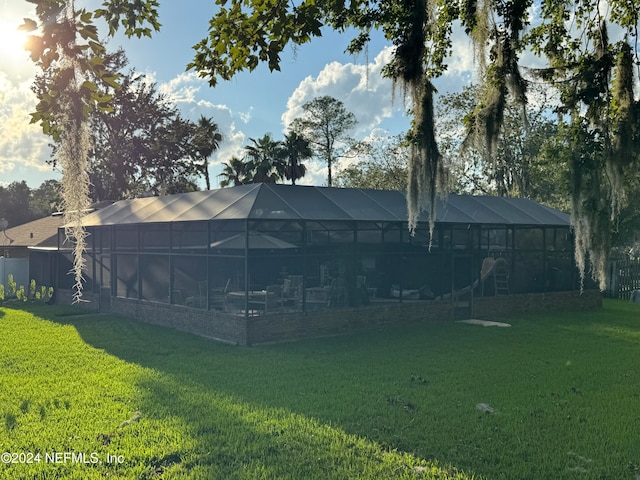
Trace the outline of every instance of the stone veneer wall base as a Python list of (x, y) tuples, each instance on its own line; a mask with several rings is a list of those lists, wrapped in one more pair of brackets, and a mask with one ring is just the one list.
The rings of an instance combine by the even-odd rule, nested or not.
[[(86, 310), (121, 315), (146, 323), (167, 327), (223, 342), (240, 345), (253, 345), (343, 334), (374, 329), (387, 328), (415, 323), (449, 321), (453, 319), (453, 305), (448, 301), (429, 301), (394, 303), (378, 303), (358, 308), (347, 308), (308, 312), (286, 312), (246, 318), (240, 315), (232, 315), (221, 312), (200, 310), (176, 305), (113, 297), (107, 302), (103, 294), (84, 294), (87, 301), (78, 306)], [(526, 313), (539, 313), (557, 311), (576, 311), (597, 309), (602, 307), (602, 298), (598, 291), (562, 292), (519, 294), (479, 298), (474, 298), (472, 318), (491, 320)], [(57, 303), (71, 303), (71, 291), (58, 291)]]

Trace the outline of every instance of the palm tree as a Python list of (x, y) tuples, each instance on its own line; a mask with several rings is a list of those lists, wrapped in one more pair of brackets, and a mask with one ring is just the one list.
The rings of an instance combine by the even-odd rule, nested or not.
[(282, 142), (273, 140), (271, 134), (267, 133), (261, 138), (257, 140), (250, 138), (250, 141), (254, 144), (245, 146), (245, 151), (252, 174), (252, 183), (275, 183), (281, 180), (284, 175), (285, 163), (283, 159), (283, 153)]
[(290, 180), (295, 185), (296, 180), (302, 178), (306, 173), (306, 166), (299, 161), (311, 158), (313, 154), (308, 141), (294, 131), (290, 131), (285, 137), (283, 144), (283, 151), (286, 162), (284, 173), (285, 177)]
[(218, 149), (219, 145), (223, 138), (219, 130), (218, 124), (212, 121), (214, 119), (201, 116), (197, 123), (196, 134), (195, 132), (194, 142), (196, 150), (203, 163), (202, 162), (201, 168), (205, 178), (207, 191), (211, 189), (209, 171), (209, 159), (213, 152)]
[(238, 186), (247, 183), (251, 183), (250, 174), (248, 171), (247, 164), (242, 160), (234, 156), (230, 159), (228, 163), (223, 163), (223, 168), (220, 176), (225, 178), (220, 183), (220, 187), (224, 188), (230, 185)]

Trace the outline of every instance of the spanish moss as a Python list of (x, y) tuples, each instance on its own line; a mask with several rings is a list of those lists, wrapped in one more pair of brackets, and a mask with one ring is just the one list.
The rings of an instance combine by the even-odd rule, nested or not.
[(409, 139), (410, 145), (408, 196), (409, 228), (413, 232), (417, 224), (420, 211), (428, 208), (430, 235), (434, 229), (436, 214), (435, 208), (437, 195), (445, 193), (448, 182), (448, 171), (439, 150), (435, 136), (433, 94), (433, 88), (429, 80), (412, 87), (411, 91), (414, 108), (414, 120)]
[(612, 225), (611, 206), (612, 191), (610, 181), (602, 167), (604, 158), (602, 145), (597, 141), (598, 133), (583, 119), (573, 121), (573, 125), (567, 133), (572, 142), (568, 144), (568, 150), (571, 160), (572, 193), (571, 210), (571, 220), (574, 236), (576, 264), (579, 270), (581, 289), (584, 288), (587, 273), (590, 269), (592, 279), (597, 281), (600, 289), (604, 290), (605, 286), (607, 254), (610, 246), (610, 234)]
[[(89, 189), (88, 157), (90, 148), (90, 138), (86, 113), (87, 106), (83, 101), (79, 91), (84, 79), (73, 49), (64, 47), (60, 49), (60, 76), (65, 82), (60, 101), (60, 109), (55, 119), (59, 136), (59, 144), (57, 154), (58, 160), (63, 170), (62, 188), (66, 239), (73, 245), (73, 267), (70, 273), (74, 276), (73, 303), (81, 302), (85, 265), (86, 238), (87, 234), (81, 219), (90, 206)], [(72, 22), (75, 17), (74, 1), (68, 1), (64, 13), (67, 21)], [(76, 42), (72, 40), (67, 47), (74, 47)]]
[(430, 27), (429, 10), (431, 6), (424, 0), (416, 0), (406, 9), (407, 15), (403, 23), (403, 27), (395, 42), (396, 48), (393, 59), (386, 69), (386, 74), (402, 87), (404, 93), (410, 96), (413, 112), (412, 127), (408, 135), (410, 147), (408, 190), (407, 195), (408, 221), (410, 231), (414, 231), (422, 210), (428, 210), (430, 231), (433, 232), (436, 215), (436, 195), (446, 189), (446, 171), (436, 143), (433, 101), (434, 89), (429, 77), (425, 70), (427, 32)]
[(73, 266), (72, 273), (74, 278), (73, 297), (74, 304), (81, 301), (83, 286), (83, 272), (85, 268), (86, 232), (81, 219), (89, 207), (89, 189), (88, 156), (90, 145), (90, 137), (87, 122), (80, 122), (69, 115), (60, 119), (61, 133), (58, 156), (63, 172), (62, 184), (64, 212), (65, 233), (67, 240), (73, 244)]
[[(526, 127), (527, 84), (520, 72), (518, 61), (519, 37), (524, 26), (521, 16), (528, 5), (527, 1), (509, 2), (510, 8), (502, 7), (500, 11), (503, 23), (499, 25), (493, 24), (491, 20), (493, 13), (486, 2), (476, 6), (475, 17), (470, 33), (479, 65), (479, 72), (483, 81), (482, 92), (475, 110), (464, 119), (469, 133), (464, 143), (466, 148), (473, 147), (484, 154), (490, 162), (494, 160), (504, 120), (504, 114), (507, 103), (507, 95), (510, 94), (521, 108), (523, 123)], [(490, 64), (486, 64), (487, 45), (490, 45), (489, 52)]]
[(613, 190), (620, 194), (612, 196), (612, 215), (615, 216), (619, 212), (624, 193), (624, 173), (627, 168), (637, 156), (635, 144), (637, 137), (638, 108), (634, 98), (633, 86), (634, 82), (633, 58), (631, 48), (625, 40), (620, 46), (620, 51), (617, 56), (615, 68), (615, 77), (613, 81), (611, 115), (612, 120), (611, 139), (611, 151), (607, 165), (607, 173), (611, 179)]

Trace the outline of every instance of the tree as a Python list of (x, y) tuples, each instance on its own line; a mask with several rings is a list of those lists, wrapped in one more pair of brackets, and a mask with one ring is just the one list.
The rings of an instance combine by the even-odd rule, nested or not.
[(37, 189), (31, 189), (25, 181), (13, 182), (6, 186), (0, 186), (0, 218), (6, 219), (10, 228), (40, 218), (45, 217), (58, 210), (60, 203), (60, 183), (56, 180), (47, 180), (40, 185)]
[(196, 150), (202, 162), (202, 172), (204, 176), (207, 190), (211, 189), (209, 170), (209, 159), (213, 152), (217, 150), (223, 138), (219, 130), (217, 123), (213, 122), (213, 119), (202, 116), (198, 119), (196, 134), (194, 140)]
[(367, 158), (341, 171), (337, 177), (338, 186), (349, 188), (365, 188), (381, 190), (389, 190), (406, 191), (407, 187), (408, 169), (407, 160), (408, 156), (406, 140), (404, 134), (393, 137), (383, 138), (369, 144)]
[(303, 116), (294, 120), (291, 126), (293, 131), (307, 139), (312, 144), (315, 155), (326, 163), (328, 168), (328, 177), (327, 186), (332, 186), (332, 165), (347, 152), (355, 143), (347, 134), (358, 124), (354, 114), (346, 110), (342, 102), (330, 96), (321, 96), (313, 99), (302, 106), (304, 112)]
[(36, 189), (32, 190), (31, 201), (30, 207), (36, 218), (40, 218), (49, 215), (54, 212), (60, 211), (62, 203), (61, 192), (61, 183), (57, 180), (46, 180)]
[(306, 174), (306, 167), (301, 161), (312, 157), (313, 153), (307, 140), (294, 131), (290, 131), (286, 136), (282, 144), (283, 154), (286, 161), (284, 172), (286, 179), (291, 180), (293, 186), (297, 180), (301, 178)]
[[(252, 0), (218, 1), (221, 7), (210, 22), (209, 35), (196, 46), (195, 58), (189, 65), (214, 85), (219, 78), (226, 79), (245, 69), (254, 70), (263, 61), (273, 70), (280, 70), (280, 54), (289, 43), (300, 45), (322, 35), (322, 26), (341, 31), (351, 29), (357, 34), (348, 47), (349, 52), (358, 52), (365, 48), (373, 29), (380, 30), (396, 47), (383, 72), (410, 97), (414, 119), (408, 136), (411, 147), (408, 190), (409, 224), (413, 227), (421, 209), (428, 208), (433, 222), (435, 196), (446, 188), (445, 168), (436, 140), (432, 81), (446, 70), (446, 57), (451, 52), (454, 27), (457, 21), (474, 43), (482, 92), (466, 122), (469, 139), (483, 155), (493, 156), (503, 125), (507, 94), (511, 94), (524, 108), (529, 81), (521, 73), (521, 53), (527, 49), (547, 59), (547, 68), (537, 69), (540, 78), (561, 93), (561, 113), (568, 115), (569, 149), (588, 135), (597, 141), (588, 143), (596, 155), (585, 155), (584, 149), (576, 149), (569, 162), (572, 179), (572, 221), (575, 232), (578, 264), (582, 273), (586, 270), (585, 256), (589, 255), (595, 277), (604, 289), (604, 267), (612, 223), (624, 194), (624, 175), (638, 163), (640, 104), (634, 95), (634, 62), (638, 59), (637, 32), (640, 19), (640, 3), (623, 0), (613, 0), (603, 3), (596, 0), (541, 0), (539, 12), (539, 22), (525, 33), (533, 0), (500, 0), (449, 2), (444, 0), (334, 1), (301, 0), (298, 4)], [(612, 24), (620, 33), (616, 42), (610, 42), (608, 32)]]
[(173, 110), (176, 115), (166, 122), (156, 126), (152, 133), (155, 137), (149, 144), (148, 150), (143, 149), (142, 153), (147, 155), (143, 162), (142, 174), (138, 179), (138, 189), (145, 188), (144, 193), (151, 193), (155, 195), (163, 195), (197, 191), (200, 190), (196, 182), (202, 173), (201, 166), (195, 160), (197, 156), (193, 140), (196, 127), (194, 123), (181, 117), (177, 111)]
[(113, 91), (110, 111), (94, 110), (90, 116), (92, 146), (89, 158), (91, 189), (91, 196), (95, 201), (131, 198), (149, 192), (156, 194), (194, 190), (196, 178), (202, 171), (195, 158), (200, 158), (202, 145), (198, 146), (198, 129), (195, 124), (181, 117), (179, 113), (157, 90), (156, 85), (147, 83), (143, 77), (131, 71), (121, 76), (121, 87)]
[[(107, 90), (111, 98), (109, 110), (94, 108), (89, 111), (90, 141), (91, 145), (88, 162), (90, 186), (89, 193), (92, 201), (113, 200), (132, 197), (151, 192), (158, 194), (171, 192), (176, 193), (197, 189), (196, 178), (202, 168), (195, 162), (200, 160), (203, 136), (194, 123), (182, 118), (176, 108), (169, 103), (164, 96), (160, 95), (155, 84), (149, 84), (144, 77), (132, 70), (126, 73), (119, 73), (119, 87)], [(122, 49), (105, 55), (104, 64), (111, 71), (122, 72), (129, 63)], [(45, 72), (37, 77), (33, 88), (38, 96), (44, 96), (51, 82), (49, 73)], [(60, 164), (60, 143), (55, 142), (51, 162), (55, 165)]]
[[(487, 15), (487, 19), (502, 17), (494, 14), (491, 4), (468, 1), (462, 10), (457, 3), (438, 1), (429, 3), (425, 0), (399, 1), (370, 1), (358, 0), (347, 2), (304, 0), (298, 3), (234, 0), (230, 2), (219, 0), (221, 7), (210, 23), (209, 36), (195, 46), (196, 52), (194, 60), (188, 66), (208, 78), (211, 85), (215, 85), (218, 78), (229, 79), (242, 70), (254, 70), (260, 62), (266, 62), (271, 70), (280, 70), (280, 53), (290, 42), (296, 45), (304, 44), (321, 35), (321, 27), (326, 26), (341, 31), (352, 29), (358, 33), (347, 49), (352, 53), (360, 52), (366, 47), (372, 29), (380, 29), (395, 46), (392, 59), (383, 72), (410, 97), (414, 119), (410, 133), (410, 174), (408, 191), (409, 227), (414, 228), (421, 208), (429, 201), (432, 223), (434, 218), (435, 194), (441, 190), (445, 174), (435, 136), (432, 79), (445, 71), (444, 59), (450, 50), (452, 23), (461, 17), (466, 28), (471, 28), (472, 20), (463, 15)], [(524, 14), (525, 9), (514, 12), (514, 16)], [(489, 39), (485, 36), (480, 43)]]
[(230, 185), (237, 186), (248, 183), (251, 183), (249, 178), (248, 165), (241, 159), (234, 156), (226, 163), (222, 162), (223, 168), (220, 176), (224, 178), (220, 182), (220, 186), (223, 188), (230, 186)]
[(0, 186), (0, 218), (6, 219), (10, 228), (28, 222), (38, 217), (31, 211), (30, 205), (32, 197), (32, 193), (29, 187), (25, 181), (17, 182), (10, 183), (7, 187)]
[(284, 175), (285, 165), (283, 153), (282, 142), (274, 141), (270, 134), (268, 133), (258, 140), (251, 138), (252, 145), (245, 146), (245, 153), (247, 165), (247, 177), (251, 177), (251, 183), (275, 183), (282, 179)]
[(522, 109), (508, 95), (505, 109), (504, 124), (493, 155), (488, 157), (472, 145), (464, 145), (464, 133), (461, 129), (462, 119), (473, 111), (479, 91), (477, 85), (469, 85), (460, 92), (444, 95), (439, 98), (437, 109), (438, 136), (443, 154), (449, 161), (452, 189), (460, 192), (532, 198), (548, 205), (567, 210), (569, 193), (568, 176), (568, 165), (551, 154), (551, 145), (558, 134), (558, 126), (548, 100), (543, 92), (537, 92), (535, 106), (531, 104), (526, 110), (527, 124), (522, 123)]
[[(74, 302), (80, 302), (82, 295), (82, 288), (86, 231), (82, 224), (82, 216), (89, 203), (89, 189), (88, 156), (90, 147), (88, 123), (89, 114), (94, 107), (108, 112), (111, 98), (104, 90), (109, 87), (118, 88), (118, 76), (106, 68), (104, 60), (107, 52), (100, 42), (96, 26), (92, 22), (94, 14), (83, 9), (78, 11), (73, 0), (43, 0), (37, 2), (36, 13), (39, 23), (27, 18), (21, 28), (26, 31), (39, 33), (30, 35), (27, 47), (34, 62), (46, 74), (47, 88), (41, 89), (36, 110), (32, 115), (32, 122), (40, 122), (44, 133), (52, 136), (59, 145), (58, 153), (63, 175), (62, 184), (66, 235), (73, 245)], [(107, 0), (103, 2), (104, 8), (96, 10), (95, 17), (104, 17), (109, 27), (110, 35), (114, 34), (121, 22), (127, 36), (151, 35), (151, 28), (158, 30), (156, 0), (137, 1), (132, 4), (115, 0)], [(97, 83), (90, 78), (98, 79)]]
[(275, 183), (281, 181), (283, 177), (292, 180), (293, 185), (297, 179), (304, 177), (307, 168), (300, 161), (311, 156), (311, 151), (306, 140), (294, 132), (285, 135), (285, 141), (275, 141), (269, 132), (259, 139), (249, 138), (252, 144), (245, 146), (245, 154), (243, 160), (233, 156), (228, 163), (223, 163), (221, 187), (234, 186), (251, 183)]
[(617, 256), (625, 255), (636, 260), (640, 259), (640, 210), (637, 206), (637, 199), (640, 198), (640, 172), (626, 177), (626, 190), (628, 193), (622, 206), (613, 230), (612, 244), (614, 252)]
[[(547, 58), (547, 68), (537, 69), (541, 79), (561, 91), (562, 114), (568, 116), (569, 147), (590, 135), (594, 155), (584, 155), (583, 149), (575, 149), (569, 163), (572, 179), (572, 215), (579, 266), (583, 275), (587, 265), (582, 261), (588, 254), (596, 277), (604, 289), (604, 265), (611, 227), (624, 195), (624, 175), (638, 164), (640, 103), (632, 91), (637, 78), (633, 65), (638, 56), (636, 40), (640, 13), (640, 4), (626, 0), (541, 0), (538, 23), (525, 33), (533, 0), (499, 0), (450, 2), (445, 0), (381, 0), (270, 2), (259, 0), (215, 0), (220, 7), (209, 23), (209, 35), (195, 46), (194, 60), (188, 65), (214, 86), (219, 78), (229, 79), (242, 70), (253, 70), (263, 61), (272, 70), (280, 70), (280, 54), (289, 44), (300, 45), (322, 35), (322, 27), (356, 32), (347, 49), (354, 54), (366, 48), (372, 29), (380, 30), (395, 46), (392, 57), (382, 72), (410, 98), (414, 122), (408, 136), (410, 143), (408, 202), (410, 228), (414, 228), (421, 209), (428, 209), (433, 227), (435, 196), (446, 188), (446, 173), (435, 135), (433, 79), (445, 72), (455, 24), (459, 24), (474, 42), (482, 94), (466, 123), (470, 140), (487, 155), (492, 155), (503, 124), (507, 93), (524, 106), (528, 82), (521, 72), (521, 53), (527, 49)], [(91, 12), (75, 12), (72, 0), (41, 0), (36, 10), (45, 34), (32, 37), (32, 56), (43, 68), (56, 70), (58, 82), (52, 85), (49, 96), (41, 98), (33, 118), (41, 122), (46, 133), (74, 132), (75, 146), (80, 148), (82, 128), (62, 128), (65, 109), (84, 119), (82, 105), (94, 102), (107, 109), (109, 100), (95, 84), (82, 82), (82, 72), (104, 68)], [(105, 19), (111, 36), (121, 24), (127, 35), (148, 35), (157, 27), (157, 0), (139, 1), (105, 0), (96, 15)], [(71, 166), (80, 167), (74, 180), (81, 178), (83, 149), (78, 149)], [(611, 24), (621, 33), (615, 42), (608, 41)], [(37, 22), (25, 21), (25, 29), (36, 30)], [(106, 81), (117, 81), (106, 72), (98, 77)], [(58, 95), (70, 86), (72, 95)]]

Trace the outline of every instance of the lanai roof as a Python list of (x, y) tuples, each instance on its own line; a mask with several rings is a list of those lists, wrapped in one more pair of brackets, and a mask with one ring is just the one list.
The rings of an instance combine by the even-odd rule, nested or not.
[[(338, 221), (385, 221), (394, 222), (407, 220), (406, 196), (403, 192), (362, 189), (353, 189), (275, 184), (251, 184), (229, 188), (172, 195), (119, 201), (84, 218), (84, 225), (91, 226), (238, 219), (262, 219)], [(438, 201), (436, 222), (445, 223), (526, 225), (531, 226), (569, 226), (569, 215), (528, 199), (461, 195), (449, 195), (446, 201)], [(429, 216), (424, 211), (419, 220), (427, 222)]]

